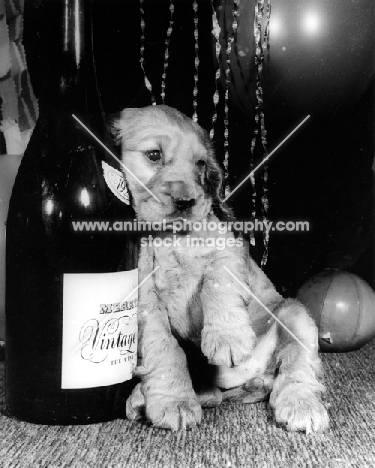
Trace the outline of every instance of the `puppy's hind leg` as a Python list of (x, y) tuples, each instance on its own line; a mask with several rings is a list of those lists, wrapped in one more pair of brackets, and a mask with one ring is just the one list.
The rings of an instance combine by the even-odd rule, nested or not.
[(226, 389), (223, 393), (223, 400), (232, 403), (253, 403), (267, 399), (272, 389), (275, 378), (276, 371), (275, 352), (277, 345), (277, 334), (276, 323), (273, 323), (265, 333), (259, 337), (256, 345), (250, 358), (242, 364), (230, 368), (221, 366), (217, 368), (217, 372), (215, 378), (215, 382), (221, 389)]
[(304, 307), (298, 301), (288, 299), (282, 302), (275, 313), (284, 326), (277, 324), (279, 341), (276, 352), (276, 359), (280, 363), (279, 372), (274, 383), (270, 398), (270, 404), (274, 409), (276, 420), (286, 425), (289, 430), (306, 430), (307, 433), (313, 431), (322, 431), (328, 427), (328, 415), (318, 396), (324, 390), (324, 386), (318, 379), (321, 373), (321, 367), (318, 352), (318, 338), (315, 324)]

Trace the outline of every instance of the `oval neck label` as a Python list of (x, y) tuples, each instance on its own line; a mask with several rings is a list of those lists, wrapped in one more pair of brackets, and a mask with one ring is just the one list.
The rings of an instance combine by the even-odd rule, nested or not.
[(124, 177), (123, 173), (106, 163), (106, 162), (102, 161), (102, 166), (103, 170), (104, 178), (108, 186), (114, 195), (121, 201), (128, 205), (130, 205), (129, 191)]

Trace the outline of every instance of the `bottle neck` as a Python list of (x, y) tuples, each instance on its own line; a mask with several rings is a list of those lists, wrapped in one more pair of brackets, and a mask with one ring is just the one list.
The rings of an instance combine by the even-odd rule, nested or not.
[(85, 50), (90, 53), (87, 48), (91, 46), (90, 41), (85, 46), (85, 38), (84, 34), (90, 24), (85, 28), (84, 22), (85, 12), (84, 0), (64, 0), (64, 16), (63, 39), (63, 52), (70, 55), (69, 56), (75, 63), (76, 68), (80, 67)]
[(52, 106), (56, 105), (71, 113), (75, 113), (86, 119), (90, 116), (102, 114), (102, 110), (96, 77), (96, 72), (93, 51), (91, 0), (58, 0), (62, 3), (59, 6), (60, 21), (59, 48), (58, 52), (59, 56), (58, 65), (52, 81), (47, 103)]

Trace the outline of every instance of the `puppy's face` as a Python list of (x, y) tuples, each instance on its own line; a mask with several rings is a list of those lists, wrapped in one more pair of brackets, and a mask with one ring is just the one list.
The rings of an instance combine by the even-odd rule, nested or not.
[(164, 106), (151, 106), (138, 109), (125, 109), (114, 126), (121, 141), (123, 162), (127, 170), (124, 171), (133, 199), (133, 203), (139, 220), (152, 222), (163, 220), (172, 221), (180, 217), (191, 220), (205, 219), (218, 204), (221, 181), (221, 171), (214, 158), (212, 149), (206, 133), (195, 123), (174, 109)]

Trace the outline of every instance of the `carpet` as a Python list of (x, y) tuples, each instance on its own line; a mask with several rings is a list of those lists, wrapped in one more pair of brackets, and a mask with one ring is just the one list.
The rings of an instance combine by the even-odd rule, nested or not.
[(4, 363), (0, 363), (0, 468), (53, 468), (68, 467), (93, 468), (231, 468), (244, 467), (248, 468), (307, 467), (342, 468), (357, 467), (362, 468), (375, 467), (375, 340), (369, 343), (359, 351), (343, 354), (323, 354), (322, 358), (326, 376), (327, 391), (324, 399), (330, 414), (330, 429), (323, 434), (290, 433), (276, 424), (266, 402), (252, 405), (230, 405), (205, 410), (202, 424), (197, 428), (183, 432), (174, 433), (153, 428), (144, 423), (121, 420), (87, 426), (44, 426), (15, 421), (4, 415)]

